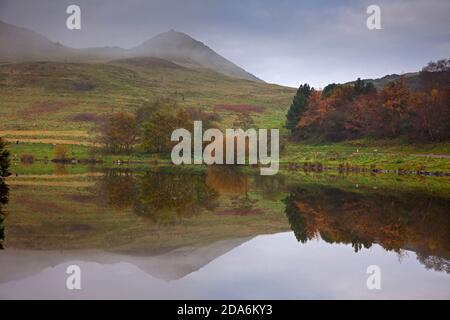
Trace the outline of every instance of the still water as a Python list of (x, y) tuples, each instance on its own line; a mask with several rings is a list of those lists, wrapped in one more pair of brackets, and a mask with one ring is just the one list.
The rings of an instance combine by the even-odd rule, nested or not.
[[(151, 299), (319, 299), (450, 298), (450, 182), (445, 178), (382, 176), (355, 176), (291, 173), (266, 178), (238, 168), (209, 167), (198, 169), (163, 168), (105, 169), (92, 168), (76, 169), (71, 168), (43, 174), (32, 173), (8, 178), (8, 203), (4, 200), (0, 236), (3, 249), (0, 253), (0, 299), (17, 298), (119, 299), (124, 298)], [(66, 268), (77, 264), (81, 270), (81, 290), (68, 290)], [(368, 290), (367, 285), (367, 268), (372, 265), (379, 266), (381, 273), (379, 290)]]

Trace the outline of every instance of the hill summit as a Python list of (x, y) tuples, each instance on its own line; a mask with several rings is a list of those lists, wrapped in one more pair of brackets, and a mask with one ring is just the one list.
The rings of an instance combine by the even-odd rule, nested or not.
[(0, 56), (0, 62), (41, 61), (94, 62), (141, 57), (153, 57), (162, 59), (190, 68), (206, 68), (225, 75), (236, 78), (260, 82), (262, 81), (217, 53), (206, 45), (184, 33), (172, 30), (157, 35), (130, 49), (125, 49), (117, 47), (72, 48), (50, 40), (44, 36), (28, 29), (19, 27), (0, 21)]
[(144, 42), (140, 45), (130, 50), (134, 56), (150, 56), (162, 58), (187, 67), (202, 67), (207, 68), (232, 77), (256, 81), (262, 81), (218, 54), (203, 43), (195, 39), (184, 33), (171, 30), (160, 34)]

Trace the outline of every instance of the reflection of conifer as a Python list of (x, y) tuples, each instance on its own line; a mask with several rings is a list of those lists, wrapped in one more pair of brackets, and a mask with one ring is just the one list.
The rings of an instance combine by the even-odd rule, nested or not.
[(359, 252), (360, 251), (364, 248), (368, 249), (373, 245), (369, 242), (363, 242), (363, 241), (359, 239), (356, 239), (352, 240), (352, 247), (354, 248), (355, 252)]
[(292, 193), (284, 200), (286, 205), (285, 208), (285, 212), (292, 230), (297, 240), (302, 243), (306, 243), (308, 239), (305, 221), (296, 205), (296, 194)]
[(4, 228), (5, 230), (4, 221), (4, 215), (1, 211), (1, 204), (0, 207), (0, 250), (3, 249), (3, 242), (5, 237)]
[(0, 249), (3, 249), (4, 233), (4, 219), (5, 217), (2, 208), (8, 201), (8, 194), (9, 190), (3, 178), (9, 175), (9, 152), (6, 150), (5, 145), (0, 137)]

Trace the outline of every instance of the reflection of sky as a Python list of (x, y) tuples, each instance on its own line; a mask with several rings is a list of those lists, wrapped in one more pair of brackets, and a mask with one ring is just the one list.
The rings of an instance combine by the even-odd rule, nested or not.
[[(446, 273), (427, 270), (417, 261), (414, 253), (410, 252), (400, 260), (395, 252), (387, 252), (377, 245), (357, 253), (348, 245), (328, 244), (320, 240), (301, 244), (296, 241), (292, 232), (258, 236), (216, 259), (199, 270), (181, 279), (167, 282), (155, 278), (126, 262), (108, 265), (101, 265), (97, 263), (74, 261), (48, 268), (37, 274), (24, 279), (0, 284), (0, 298), (133, 298), (156, 299), (181, 298), (240, 299), (326, 299), (341, 298), (345, 299), (360, 298), (368, 299), (387, 298), (450, 298), (450, 278)], [(69, 264), (79, 264), (82, 271), (82, 291), (65, 290), (66, 268)], [(380, 266), (382, 290), (369, 291), (366, 287), (366, 268), (373, 264)]]

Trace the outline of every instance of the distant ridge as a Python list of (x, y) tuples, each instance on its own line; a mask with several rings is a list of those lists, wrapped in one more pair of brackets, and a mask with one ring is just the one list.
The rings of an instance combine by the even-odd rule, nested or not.
[[(400, 81), (398, 80), (403, 79), (408, 86), (413, 89), (417, 89), (420, 85), (419, 80), (419, 72), (409, 72), (411, 73), (400, 74), (402, 75), (396, 74), (392, 74), (384, 76), (380, 78), (372, 79), (362, 79), (363, 81), (369, 83), (367, 82), (373, 83), (374, 86), (379, 90), (384, 88), (388, 83), (393, 82)], [(348, 84), (354, 84), (354, 81), (350, 81), (352, 82), (348, 82)]]
[(205, 68), (235, 78), (259, 82), (263, 81), (218, 54), (203, 43), (194, 39), (185, 33), (177, 32), (172, 30), (158, 35), (131, 49), (125, 49), (118, 47), (97, 47), (77, 49), (53, 42), (44, 36), (28, 29), (19, 27), (0, 21), (0, 62), (43, 61), (86, 62), (93, 62), (142, 57), (152, 57), (162, 59), (189, 68)]

